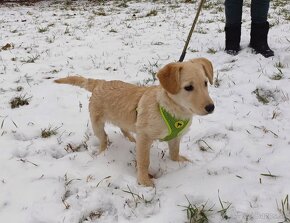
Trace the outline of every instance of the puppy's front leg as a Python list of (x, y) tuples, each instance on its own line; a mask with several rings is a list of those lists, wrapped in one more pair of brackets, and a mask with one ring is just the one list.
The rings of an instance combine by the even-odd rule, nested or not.
[(148, 169), (149, 171), (150, 157), (150, 150), (153, 140), (143, 134), (137, 134), (136, 143), (136, 152), (137, 166), (137, 170), (138, 182), (143, 185), (148, 186), (153, 186), (153, 181), (149, 178), (149, 174)]
[(190, 161), (189, 159), (183, 156), (179, 155), (179, 147), (181, 138), (180, 137), (176, 137), (178, 138), (175, 138), (169, 141), (168, 142), (170, 157), (173, 161)]

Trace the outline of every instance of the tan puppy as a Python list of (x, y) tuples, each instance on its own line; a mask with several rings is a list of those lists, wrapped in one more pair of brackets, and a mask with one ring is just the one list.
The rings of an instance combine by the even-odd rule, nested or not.
[[(214, 106), (212, 99), (209, 97), (207, 85), (213, 83), (213, 68), (211, 62), (203, 57), (185, 62), (170, 63), (162, 68), (157, 74), (159, 80), (161, 85), (148, 87), (142, 86), (138, 86), (120, 81), (111, 81), (88, 79), (78, 76), (71, 76), (54, 81), (57, 83), (76, 85), (86, 89), (93, 93), (90, 99), (89, 108), (90, 116), (93, 130), (100, 142), (100, 152), (104, 151), (107, 147), (108, 143), (107, 135), (104, 130), (105, 123), (109, 122), (120, 127), (122, 132), (131, 141), (135, 141), (130, 132), (136, 133), (136, 152), (138, 182), (143, 185), (148, 186), (152, 186), (154, 182), (150, 179), (148, 171), (150, 162), (149, 158), (151, 145), (155, 139), (163, 140), (168, 134), (169, 128), (160, 111), (160, 107), (164, 108), (170, 114), (177, 119), (188, 120), (188, 127), (194, 114), (201, 115), (206, 115), (213, 112)], [(181, 137), (185, 131), (182, 131), (178, 136), (168, 141), (170, 158), (175, 161), (187, 161), (189, 160), (179, 154), (179, 146)]]

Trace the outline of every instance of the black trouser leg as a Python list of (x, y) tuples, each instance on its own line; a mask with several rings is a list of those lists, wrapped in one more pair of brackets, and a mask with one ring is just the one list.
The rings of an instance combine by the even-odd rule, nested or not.
[(226, 26), (230, 26), (238, 24), (241, 24), (242, 16), (242, 14), (243, 0), (225, 0), (225, 10), (226, 22)]
[(265, 23), (267, 22), (267, 18), (269, 9), (270, 0), (252, 0), (251, 3), (251, 18), (253, 23)]
[(251, 7), (251, 16), (252, 20), (251, 27), (251, 34), (250, 47), (252, 47), (256, 52), (261, 54), (265, 57), (269, 57), (274, 56), (274, 52), (269, 48), (267, 39), (268, 35), (269, 27), (269, 22), (268, 24), (267, 19), (269, 8), (269, 0), (252, 0)]
[(225, 38), (225, 50), (228, 54), (235, 55), (239, 53), (240, 47), (241, 26), (242, 14), (243, 0), (225, 0), (225, 13), (226, 17)]

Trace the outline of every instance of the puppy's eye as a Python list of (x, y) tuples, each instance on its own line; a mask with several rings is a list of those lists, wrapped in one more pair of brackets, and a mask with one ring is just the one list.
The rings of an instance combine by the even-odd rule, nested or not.
[(195, 88), (191, 85), (187, 85), (189, 86), (185, 86), (184, 89), (187, 91), (193, 91), (194, 89)]
[(208, 82), (206, 80), (205, 82), (205, 87), (209, 86), (208, 85)]

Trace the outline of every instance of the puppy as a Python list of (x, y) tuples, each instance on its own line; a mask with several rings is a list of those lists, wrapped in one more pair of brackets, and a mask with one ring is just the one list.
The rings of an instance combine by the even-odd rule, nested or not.
[(187, 158), (179, 154), (179, 147), (181, 138), (191, 124), (192, 115), (206, 115), (214, 111), (214, 104), (208, 93), (208, 83), (213, 84), (213, 70), (212, 63), (208, 60), (204, 58), (198, 58), (183, 62), (170, 63), (163, 67), (157, 74), (160, 85), (147, 87), (143, 86), (138, 86), (120, 81), (111, 81), (88, 79), (78, 76), (71, 76), (55, 80), (56, 83), (75, 85), (84, 88), (92, 93), (89, 104), (90, 117), (94, 134), (98, 137), (100, 144), (100, 152), (104, 151), (108, 145), (107, 135), (104, 129), (105, 122), (109, 122), (121, 128), (122, 133), (131, 141), (135, 142), (135, 138), (131, 134), (132, 132), (136, 134), (136, 145), (137, 177), (139, 183), (146, 186), (153, 186), (153, 182), (148, 173), (149, 166), (150, 148), (154, 140), (162, 140), (168, 142), (170, 158), (175, 161), (188, 161)]

